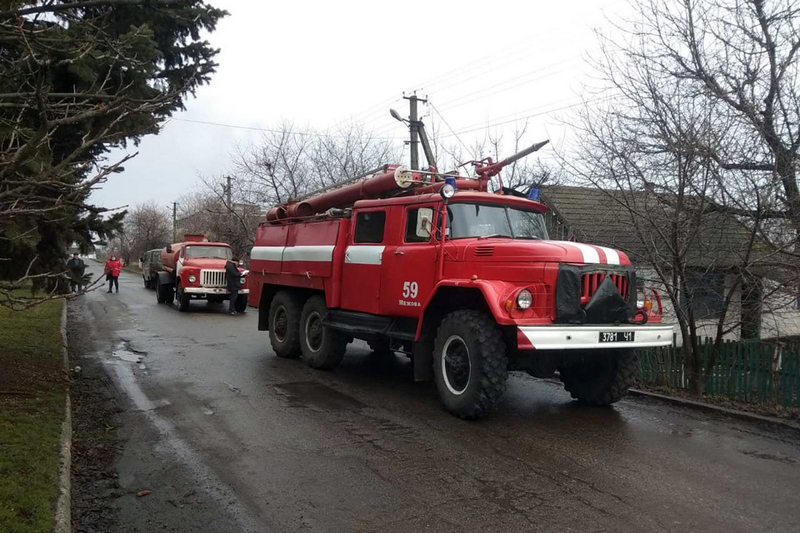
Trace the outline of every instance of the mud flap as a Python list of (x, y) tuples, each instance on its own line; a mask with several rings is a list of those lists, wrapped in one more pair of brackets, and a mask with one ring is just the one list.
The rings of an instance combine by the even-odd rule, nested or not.
[(412, 353), (412, 357), (414, 373), (414, 379), (416, 382), (425, 381), (431, 381), (433, 378), (433, 351), (434, 343), (432, 338), (422, 338), (418, 341), (414, 342)]

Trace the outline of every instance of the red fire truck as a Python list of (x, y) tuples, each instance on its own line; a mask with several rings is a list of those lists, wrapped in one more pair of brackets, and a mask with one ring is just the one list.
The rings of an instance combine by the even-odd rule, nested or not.
[(312, 368), (333, 368), (342, 360), (347, 344), (355, 338), (366, 340), (374, 351), (404, 352), (411, 357), (416, 380), (434, 379), (445, 407), (459, 417), (471, 419), (486, 415), (503, 397), (508, 370), (522, 370), (540, 378), (558, 375), (571, 395), (584, 404), (609, 405), (626, 395), (635, 373), (637, 348), (672, 344), (672, 327), (661, 323), (661, 302), (656, 290), (637, 286), (635, 271), (624, 252), (600, 246), (548, 239), (542, 203), (499, 186), (497, 194), (488, 192), (489, 180), (508, 164), (546, 144), (542, 142), (501, 162), (477, 161), (473, 178), (387, 165), (374, 175), (271, 209), (258, 229), (251, 255), (251, 305), (259, 307), (259, 330), (268, 330), (272, 348), (280, 358), (302, 357)]
[[(185, 235), (184, 242), (167, 245), (161, 252), (162, 270), (158, 272), (154, 281), (158, 303), (170, 303), (177, 299), (178, 309), (183, 312), (188, 310), (193, 299), (204, 299), (210, 303), (218, 303), (230, 299), (225, 268), (226, 262), (234, 256), (228, 243), (208, 242), (206, 235)], [(247, 272), (240, 268), (242, 282), (235, 305), (236, 312), (244, 312), (247, 306), (249, 289), (247, 283)]]

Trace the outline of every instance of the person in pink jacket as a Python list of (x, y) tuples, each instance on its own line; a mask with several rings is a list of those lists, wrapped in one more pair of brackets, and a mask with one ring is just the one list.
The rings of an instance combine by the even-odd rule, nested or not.
[(104, 271), (109, 284), (108, 293), (112, 293), (112, 286), (116, 288), (116, 292), (119, 293), (119, 286), (118, 279), (122, 269), (122, 263), (118, 257), (113, 254), (106, 263)]

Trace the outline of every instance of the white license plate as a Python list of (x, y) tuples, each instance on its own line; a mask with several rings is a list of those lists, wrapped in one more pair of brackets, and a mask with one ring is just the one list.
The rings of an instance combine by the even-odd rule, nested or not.
[(634, 342), (635, 338), (635, 332), (631, 331), (614, 331), (610, 332), (599, 332), (599, 343), (620, 342)]

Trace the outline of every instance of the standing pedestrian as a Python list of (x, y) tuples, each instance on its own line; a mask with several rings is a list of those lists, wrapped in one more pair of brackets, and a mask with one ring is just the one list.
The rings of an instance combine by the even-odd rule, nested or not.
[(106, 262), (104, 271), (106, 275), (106, 279), (109, 283), (109, 287), (107, 293), (112, 293), (112, 286), (116, 288), (116, 293), (119, 293), (119, 284), (118, 280), (122, 267), (122, 263), (118, 257), (112, 254), (108, 261)]
[(237, 263), (230, 259), (226, 262), (225, 271), (226, 271), (227, 285), (230, 294), (229, 309), (231, 315), (237, 315), (235, 304), (238, 297), (238, 292), (241, 286), (241, 275)]
[(72, 293), (79, 292), (82, 290), (82, 284), (86, 266), (83, 260), (80, 258), (78, 253), (74, 253), (72, 258), (67, 262), (67, 266), (70, 276), (70, 289)]

